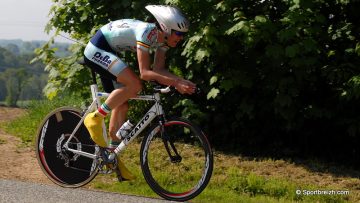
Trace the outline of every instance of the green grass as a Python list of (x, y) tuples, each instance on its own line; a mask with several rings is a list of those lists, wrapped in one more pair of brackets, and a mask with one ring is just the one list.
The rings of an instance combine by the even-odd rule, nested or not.
[[(220, 165), (215, 158), (215, 166), (212, 179), (207, 187), (198, 197), (194, 198), (191, 202), (198, 203), (204, 202), (209, 203), (247, 202), (321, 202), (347, 202), (348, 196), (302, 196), (296, 195), (296, 189), (327, 189), (323, 187), (321, 188), (315, 185), (307, 184), (299, 184), (288, 180), (277, 178), (266, 178), (255, 174), (249, 171), (245, 171), (239, 166)], [(105, 176), (107, 175), (100, 175), (90, 183), (90, 188), (135, 195), (139, 195), (151, 197), (158, 197), (149, 187), (145, 181), (141, 172), (139, 162), (139, 157), (140, 139), (128, 147), (122, 157), (125, 162), (127, 167), (137, 176), (137, 180), (130, 182), (117, 182), (115, 175)]]
[[(305, 183), (301, 180), (292, 178), (287, 178), (283, 175), (278, 176), (268, 175), (260, 175), (252, 171), (260, 170), (265, 174), (271, 174), (272, 168), (268, 167), (269, 163), (281, 167), (286, 164), (291, 165), (284, 161), (281, 162), (272, 160), (263, 161), (252, 161), (249, 167), (249, 160), (246, 166), (243, 160), (239, 157), (215, 153), (214, 168), (213, 175), (208, 187), (197, 197), (190, 201), (197, 203), (207, 202), (221, 203), (236, 202), (336, 202), (359, 201), (359, 196), (355, 197), (353, 193), (349, 195), (338, 196), (334, 195), (316, 195), (312, 196), (296, 195), (295, 191), (298, 189), (305, 189), (309, 190), (314, 189), (346, 189), (344, 188), (336, 188), (331, 185), (325, 187), (317, 185), (313, 183)], [(137, 179), (133, 181), (118, 183), (114, 174), (108, 175), (98, 175), (87, 187), (103, 190), (122, 193), (152, 197), (158, 197), (150, 188), (144, 180), (140, 167), (139, 158), (140, 138), (128, 147), (122, 155), (122, 159), (130, 170), (136, 175)], [(9, 133), (20, 137), (24, 143), (33, 144), (38, 126), (44, 117), (53, 109), (60, 106), (73, 106), (78, 102), (75, 100), (58, 100), (53, 102), (45, 101), (31, 103), (26, 114), (14, 121), (1, 124), (1, 128), (5, 129)]]
[(10, 122), (0, 123), (0, 127), (4, 129), (8, 133), (17, 136), (21, 138), (24, 144), (28, 145), (32, 145), (34, 142), (37, 129), (39, 125), (47, 114), (51, 111), (58, 107), (65, 106), (80, 106), (79, 102), (75, 99), (71, 98), (64, 98), (66, 99), (61, 99), (50, 101), (46, 100), (40, 101), (28, 101), (26, 107), (27, 111), (24, 116)]

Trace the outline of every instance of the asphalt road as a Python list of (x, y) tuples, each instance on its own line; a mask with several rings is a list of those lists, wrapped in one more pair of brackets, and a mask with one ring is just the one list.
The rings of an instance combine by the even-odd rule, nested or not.
[(93, 203), (108, 203), (106, 202), (112, 203), (116, 202), (129, 203), (166, 203), (171, 201), (167, 201), (160, 199), (150, 198), (146, 198), (138, 196), (124, 195), (116, 193), (88, 190), (77, 188), (78, 189), (64, 188), (53, 185), (49, 185), (34, 183), (17, 181), (13, 180), (4, 180), (0, 179), (0, 203), (4, 202), (9, 203), (13, 202), (20, 203), (30, 203), (34, 202), (39, 203), (43, 202), (49, 203), (58, 202), (65, 203), (69, 202), (74, 203)]

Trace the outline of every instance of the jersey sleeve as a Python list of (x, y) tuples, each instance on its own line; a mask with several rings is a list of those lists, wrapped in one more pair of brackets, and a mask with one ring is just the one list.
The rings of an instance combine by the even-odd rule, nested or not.
[(145, 26), (140, 26), (136, 31), (136, 40), (137, 48), (139, 48), (145, 51), (149, 51), (151, 45), (155, 43), (153, 42), (156, 42), (157, 32), (156, 28), (148, 25), (143, 25)]

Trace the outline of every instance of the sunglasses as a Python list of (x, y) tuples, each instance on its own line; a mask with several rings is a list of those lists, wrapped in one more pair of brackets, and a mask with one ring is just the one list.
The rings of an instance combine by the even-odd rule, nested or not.
[(183, 36), (187, 33), (186, 32), (174, 31), (175, 35), (179, 36)]

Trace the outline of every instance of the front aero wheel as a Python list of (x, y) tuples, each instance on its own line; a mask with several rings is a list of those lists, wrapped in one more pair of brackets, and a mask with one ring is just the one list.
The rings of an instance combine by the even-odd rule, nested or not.
[(158, 125), (151, 129), (149, 134), (144, 137), (141, 148), (140, 160), (143, 173), (145, 179), (154, 192), (166, 199), (177, 201), (186, 201), (193, 198), (201, 193), (205, 188), (209, 181), (212, 174), (213, 166), (213, 156), (209, 142), (203, 132), (188, 121), (179, 118), (169, 120), (163, 125)]

